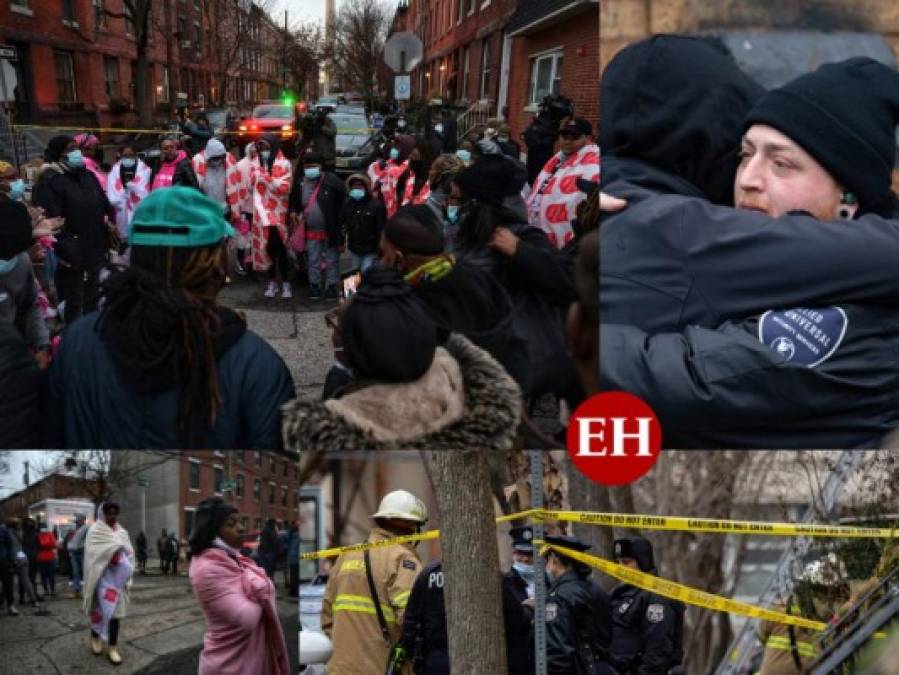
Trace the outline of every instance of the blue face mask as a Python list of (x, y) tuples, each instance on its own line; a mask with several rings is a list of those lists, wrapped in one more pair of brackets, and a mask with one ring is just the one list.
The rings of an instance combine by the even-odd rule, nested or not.
[(81, 150), (76, 149), (72, 151), (67, 154), (67, 163), (71, 166), (76, 168), (84, 166), (84, 159)]
[(270, 150), (263, 150), (259, 152), (261, 159), (265, 162), (267, 162), (271, 154)]
[(4, 275), (12, 271), (17, 265), (19, 258), (16, 256), (8, 260), (0, 260), (0, 275)]
[(362, 200), (366, 193), (363, 188), (354, 188), (349, 191), (349, 197), (355, 200)]
[(395, 160), (399, 158), (400, 154), (399, 150), (396, 148), (391, 148), (390, 152), (389, 153), (390, 159)]
[(447, 205), (447, 218), (450, 223), (457, 223), (459, 216), (460, 206), (456, 205)]
[(535, 574), (535, 570), (533, 565), (528, 565), (517, 561), (512, 563), (512, 567), (525, 581), (529, 583), (533, 582)]
[(305, 177), (311, 180), (315, 180), (319, 178), (321, 174), (320, 168), (316, 166), (311, 167), (304, 168), (304, 173)]
[(21, 201), (23, 197), (25, 189), (25, 184), (23, 179), (17, 179), (9, 183), (9, 198), (15, 201)]
[(466, 164), (466, 165), (470, 163), (471, 159), (471, 155), (470, 151), (462, 149), (456, 150), (456, 156)]
[(136, 158), (126, 157), (121, 159), (121, 163), (122, 167), (130, 169), (136, 165)]

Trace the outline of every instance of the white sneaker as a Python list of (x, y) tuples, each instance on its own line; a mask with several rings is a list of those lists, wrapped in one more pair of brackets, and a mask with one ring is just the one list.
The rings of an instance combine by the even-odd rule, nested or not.
[(291, 286), (289, 282), (284, 282), (282, 285), (282, 299), (292, 299), (292, 290)]
[(267, 298), (272, 298), (276, 297), (277, 293), (277, 284), (274, 280), (268, 281), (268, 284), (264, 296)]

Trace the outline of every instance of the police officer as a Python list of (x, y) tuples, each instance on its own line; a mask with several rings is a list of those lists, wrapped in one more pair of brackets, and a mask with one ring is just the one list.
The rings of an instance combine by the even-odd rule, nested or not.
[[(590, 567), (550, 548), (546, 555), (546, 570), (553, 582), (549, 589), (546, 604), (547, 675), (604, 675), (614, 673), (608, 662), (608, 652), (611, 634), (610, 602), (608, 594), (589, 579)], [(591, 547), (575, 537), (546, 535), (545, 542), (582, 552)]]
[(509, 533), (512, 539), (512, 556), (513, 562), (510, 570), (504, 574), (504, 582), (508, 589), (520, 603), (534, 597), (535, 580), (534, 579), (535, 571), (533, 563), (534, 550), (532, 541), (533, 537), (533, 532), (531, 527), (524, 526), (511, 528)]
[[(329, 672), (345, 675), (366, 675), (383, 672), (393, 643), (398, 639), (412, 585), (421, 567), (421, 561), (410, 543), (396, 543), (362, 552), (352, 551), (339, 556), (331, 571), (323, 598), (321, 617), (322, 630), (333, 642), (334, 652), (329, 664)], [(372, 515), (376, 525), (369, 534), (368, 542), (378, 542), (399, 536), (417, 533), (428, 519), (427, 506), (414, 495), (402, 489), (384, 495), (376, 513)]]
[[(388, 673), (399, 672), (400, 665), (407, 659), (412, 659), (414, 675), (450, 675), (445, 609), (443, 589), (445, 581), (441, 561), (428, 564), (417, 577), (411, 591), (404, 618), (400, 640), (390, 658), (394, 668)], [(504, 579), (502, 586), (503, 590), (503, 605), (508, 671), (509, 675), (532, 675), (533, 667), (528, 657), (533, 651), (530, 635), (530, 618)]]
[[(665, 675), (681, 664), (684, 604), (626, 584), (620, 584), (611, 592), (612, 622), (611, 658), (614, 666), (623, 675)], [(614, 540), (614, 555), (618, 563), (645, 572), (654, 574), (656, 570), (651, 542), (641, 537), (633, 537)]]

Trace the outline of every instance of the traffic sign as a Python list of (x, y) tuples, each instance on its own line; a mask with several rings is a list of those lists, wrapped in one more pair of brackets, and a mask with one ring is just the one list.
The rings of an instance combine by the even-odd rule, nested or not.
[(411, 76), (407, 75), (397, 75), (395, 78), (395, 88), (394, 97), (398, 100), (409, 100), (411, 97)]
[(235, 481), (230, 479), (226, 479), (221, 482), (221, 491), (224, 492), (233, 490), (235, 485)]
[(17, 50), (15, 46), (9, 45), (0, 45), (0, 59), (5, 59), (11, 62), (15, 62), (17, 59)]
[(384, 45), (384, 61), (395, 73), (404, 73), (412, 70), (423, 60), (423, 45), (421, 41), (413, 32), (399, 32), (392, 35)]
[(150, 479), (148, 475), (143, 473), (137, 475), (137, 482), (139, 486), (144, 487), (150, 487)]

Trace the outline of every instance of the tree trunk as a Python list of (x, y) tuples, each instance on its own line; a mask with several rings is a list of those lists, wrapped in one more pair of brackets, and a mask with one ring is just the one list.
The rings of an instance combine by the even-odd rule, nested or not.
[(499, 674), (507, 672), (499, 561), (493, 503), (489, 488), (490, 480), (486, 458), (481, 450), (423, 452), (430, 480), (434, 489), (441, 526), (441, 546), (446, 583), (444, 588), (449, 658), (453, 675), (470, 675)]
[(177, 88), (177, 68), (173, 68), (174, 54), (174, 46), (173, 29), (171, 9), (171, 4), (166, 0), (164, 3), (164, 15), (166, 46), (166, 66), (168, 74), (167, 93), (168, 103), (173, 109), (175, 105)]
[(147, 129), (152, 123), (153, 114), (149, 94), (149, 64), (146, 46), (141, 47), (139, 44), (138, 49), (136, 62), (135, 85), (135, 103), (139, 118), (139, 123), (142, 128)]
[[(589, 479), (568, 460), (568, 471), (569, 497), (572, 511), (591, 511), (608, 512), (612, 511), (611, 501), (608, 488)], [(607, 559), (611, 559), (613, 552), (614, 532), (612, 528), (581, 524), (575, 524), (573, 528), (573, 534), (583, 541), (591, 544), (590, 554)], [(610, 577), (594, 572), (593, 580), (608, 591), (619, 582)]]

